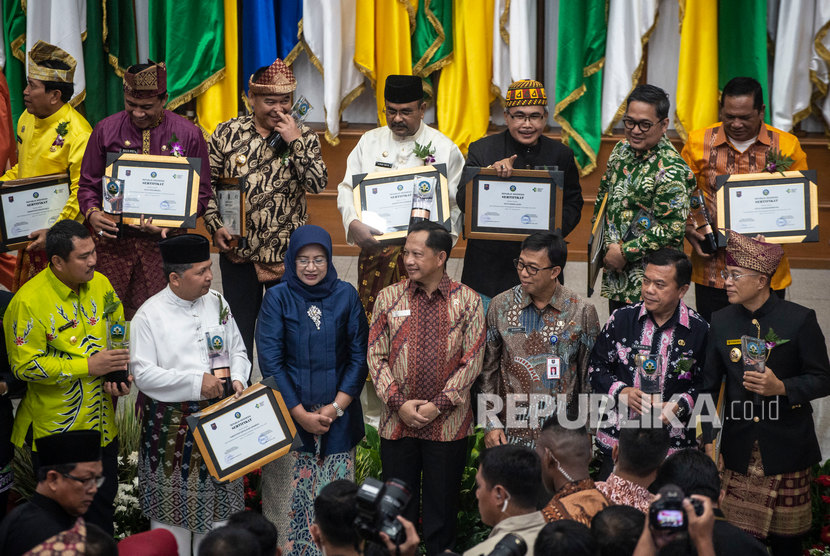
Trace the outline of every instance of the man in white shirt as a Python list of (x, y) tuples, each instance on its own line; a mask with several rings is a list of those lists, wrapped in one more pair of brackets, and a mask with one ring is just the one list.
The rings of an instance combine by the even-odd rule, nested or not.
[[(144, 395), (142, 411), (142, 442), (139, 453), (139, 495), (143, 513), (151, 519), (151, 528), (166, 528), (176, 536), (180, 556), (195, 553), (204, 535), (218, 523), (244, 508), (242, 479), (226, 483), (217, 483), (209, 475), (186, 421), (187, 416), (201, 410), (232, 391), (238, 397), (248, 380), (251, 367), (240, 332), (222, 295), (210, 289), (212, 275), (208, 240), (199, 235), (186, 234), (163, 240), (159, 244), (168, 283), (166, 288), (149, 299), (139, 308), (132, 322), (131, 371), (137, 386)], [(226, 381), (232, 381), (232, 389), (225, 389)]]

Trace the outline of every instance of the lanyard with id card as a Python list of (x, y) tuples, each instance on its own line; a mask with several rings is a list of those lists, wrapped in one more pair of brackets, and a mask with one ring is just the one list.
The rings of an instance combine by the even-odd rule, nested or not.
[[(548, 380), (558, 380), (561, 376), (561, 357), (554, 355), (552, 355), (546, 358), (546, 376)], [(555, 352), (555, 346), (558, 341), (558, 336), (554, 333), (550, 338), (551, 350)]]

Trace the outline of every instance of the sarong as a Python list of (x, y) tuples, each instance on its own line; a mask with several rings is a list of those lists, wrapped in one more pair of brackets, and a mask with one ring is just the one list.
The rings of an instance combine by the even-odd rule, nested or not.
[(126, 319), (130, 320), (141, 305), (153, 295), (165, 288), (166, 282), (162, 268), (162, 259), (157, 243), (161, 237), (127, 235), (119, 240), (101, 239), (96, 234), (97, 261), (96, 270), (108, 278), (123, 304)]
[(211, 477), (185, 420), (187, 416), (209, 406), (209, 401), (196, 402), (164, 403), (145, 396), (143, 401), (142, 434), (139, 452), (138, 474), (139, 478), (139, 495), (142, 511), (148, 518), (166, 524), (185, 528), (196, 533), (206, 533), (213, 528), (214, 522), (226, 520), (233, 514), (244, 509), (243, 479), (238, 479), (228, 483), (220, 483)]
[(407, 277), (405, 270), (402, 253), (403, 245), (385, 245), (376, 250), (361, 250), (358, 260), (358, 281), (357, 290), (367, 316), (368, 323), (372, 323), (372, 310), (378, 293), (387, 286), (398, 282)]
[(17, 251), (17, 259), (14, 274), (13, 286), (10, 291), (17, 292), (21, 286), (48, 266), (48, 261), (45, 250), (37, 250), (30, 253), (26, 252), (24, 247)]
[(810, 491), (811, 473), (810, 468), (800, 471), (769, 476), (765, 475), (757, 442), (754, 442), (746, 475), (728, 469), (724, 470), (722, 488), (726, 493), (722, 502), (721, 508), (728, 521), (750, 534), (760, 539), (764, 539), (771, 534), (781, 536), (799, 536), (810, 530), (812, 520)]

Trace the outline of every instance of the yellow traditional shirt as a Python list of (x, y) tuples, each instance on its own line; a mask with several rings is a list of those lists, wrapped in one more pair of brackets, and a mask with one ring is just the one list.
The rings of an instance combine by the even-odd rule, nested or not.
[[(92, 128), (83, 116), (74, 109), (70, 104), (66, 103), (56, 112), (47, 118), (38, 118), (25, 110), (19, 119), (17, 131), (18, 163), (4, 174), (0, 179), (2, 181), (68, 172), (71, 180), (70, 195), (58, 219), (72, 219), (83, 223), (84, 217), (79, 210), (77, 194), (82, 160)], [(57, 129), (62, 123), (66, 123), (66, 131), (60, 138)]]
[[(81, 284), (78, 295), (57, 278), (49, 266), (23, 285), (13, 298), (3, 318), (6, 345), (13, 374), (28, 383), (27, 391), (18, 409), (12, 433), (12, 443), (21, 447), (31, 426), (34, 439), (71, 430), (100, 430), (103, 446), (108, 445), (117, 435), (111, 396), (104, 394), (102, 377), (89, 376), (87, 358), (106, 348), (106, 325), (103, 316), (105, 293), (114, 291), (107, 277), (96, 272), (91, 281)], [(120, 303), (112, 318), (124, 319), (123, 307)]]

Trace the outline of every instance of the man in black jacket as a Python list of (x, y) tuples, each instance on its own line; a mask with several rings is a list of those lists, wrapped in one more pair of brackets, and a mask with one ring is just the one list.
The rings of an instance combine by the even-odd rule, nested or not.
[[(811, 527), (810, 468), (820, 460), (821, 454), (815, 432), (810, 401), (830, 394), (830, 367), (825, 340), (817, 321), (815, 311), (770, 294), (770, 280), (783, 254), (781, 246), (758, 241), (730, 231), (726, 251), (725, 289), (731, 305), (713, 314), (705, 362), (703, 392), (716, 397), (725, 377), (725, 399), (721, 448), (724, 464), (722, 509), (729, 521), (770, 544), (774, 555), (800, 553), (801, 537)], [(757, 354), (757, 370), (752, 370), (742, 347), (742, 338), (758, 346), (745, 352)], [(708, 454), (712, 452), (712, 428), (704, 425), (704, 440)]]
[[(543, 135), (548, 117), (546, 93), (541, 83), (533, 80), (521, 80), (510, 85), (506, 98), (505, 118), (508, 128), (505, 132), (481, 138), (470, 145), (465, 167), (490, 167), (496, 169), (500, 177), (510, 177), (514, 169), (558, 169), (564, 172), (563, 210), (562, 235), (567, 236), (576, 226), (580, 219), (583, 202), (578, 170), (575, 163), (572, 150), (561, 143)], [(485, 307), (490, 298), (518, 284), (518, 278), (513, 262), (519, 255), (521, 242), (470, 239), (467, 244), (461, 281), (485, 297)], [(465, 211), (466, 183), (459, 183), (456, 199), (461, 212)], [(558, 226), (551, 215), (549, 230), (554, 231)]]

